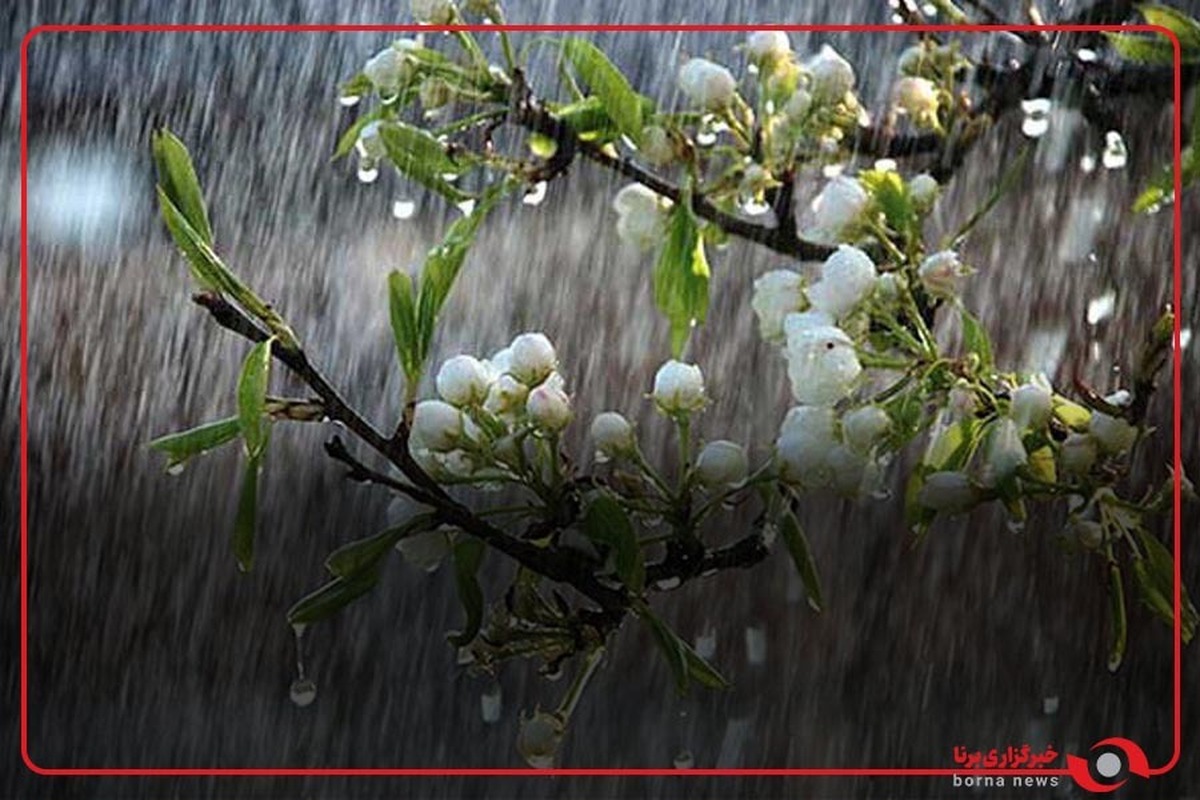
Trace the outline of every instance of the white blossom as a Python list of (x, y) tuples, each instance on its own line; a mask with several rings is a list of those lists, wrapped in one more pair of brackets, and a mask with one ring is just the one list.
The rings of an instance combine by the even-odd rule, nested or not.
[(702, 373), (698, 366), (672, 360), (665, 363), (657, 372), (654, 379), (652, 398), (659, 409), (669, 416), (685, 415), (703, 408), (707, 401)]
[(411, 435), (414, 445), (428, 449), (433, 452), (445, 452), (454, 448), (462, 437), (464, 428), (462, 411), (447, 403), (437, 400), (424, 400), (415, 405)]
[(926, 290), (931, 296), (950, 299), (958, 294), (962, 278), (972, 272), (963, 264), (955, 251), (946, 250), (931, 254), (924, 259), (918, 269), (918, 276)]
[(856, 179), (840, 175), (827, 182), (811, 204), (813, 227), (807, 235), (814, 240), (828, 244), (837, 243), (861, 218), (869, 201), (867, 193)]
[(849, 395), (856, 380), (862, 371), (853, 342), (845, 332), (834, 326), (822, 326), (793, 331), (788, 337), (785, 353), (788, 363), (788, 373), (796, 402), (808, 405), (831, 405)]
[(775, 445), (776, 460), (783, 480), (811, 488), (827, 485), (833, 476), (827, 460), (828, 454), (836, 444), (834, 433), (835, 417), (832, 408), (817, 406), (797, 406), (790, 409), (782, 424)]
[(678, 75), (679, 86), (683, 92), (694, 105), (707, 110), (716, 111), (728, 107), (732, 102), (736, 92), (736, 81), (728, 69), (704, 58), (692, 58), (682, 66)]
[(445, 361), (440, 368), (435, 380), (436, 389), (441, 398), (452, 405), (460, 407), (475, 405), (481, 402), (487, 397), (491, 382), (491, 375), (486, 365), (471, 355), (459, 355)]
[(927, 208), (931, 206), (936, 199), (940, 191), (940, 186), (936, 179), (927, 173), (920, 173), (908, 181), (909, 196), (917, 206)]
[(556, 369), (558, 364), (556, 352), (550, 341), (543, 333), (521, 333), (509, 344), (511, 353), (508, 373), (527, 385), (532, 387), (542, 382)]
[(939, 103), (937, 89), (934, 83), (926, 78), (916, 77), (902, 77), (896, 84), (893, 95), (893, 101), (897, 107), (920, 123), (927, 124), (930, 119), (935, 119)]
[(449, 25), (454, 19), (455, 13), (454, 3), (450, 0), (411, 0), (411, 8), (413, 16), (418, 22), (436, 25)]
[(489, 413), (504, 418), (509, 418), (514, 416), (524, 407), (529, 391), (528, 387), (509, 374), (500, 374), (490, 385), (483, 407)]
[(406, 77), (407, 67), (404, 54), (391, 45), (379, 51), (366, 62), (363, 68), (363, 73), (377, 89), (387, 93), (394, 93)]
[(793, 270), (781, 269), (766, 273), (754, 281), (751, 306), (758, 318), (760, 334), (767, 342), (782, 342), (784, 338), (784, 320), (789, 314), (799, 311), (804, 299), (802, 291), (803, 277)]
[(666, 221), (671, 202), (641, 184), (633, 183), (625, 186), (618, 192), (613, 201), (613, 208), (618, 213), (617, 232), (621, 240), (643, 250), (649, 249), (660, 241), (665, 232)]
[(813, 309), (823, 312), (835, 319), (840, 319), (860, 304), (872, 291), (878, 278), (875, 265), (868, 255), (860, 249), (849, 245), (841, 245), (823, 263), (821, 280), (806, 289), (806, 294)]
[(1035, 381), (1018, 386), (1011, 394), (1009, 416), (1023, 429), (1040, 429), (1049, 421), (1052, 411), (1052, 392), (1043, 381)]
[(526, 409), (530, 418), (538, 428), (552, 432), (560, 431), (571, 421), (573, 414), (569, 397), (564, 391), (549, 380), (530, 391), (526, 403)]
[(816, 328), (834, 326), (834, 319), (828, 314), (821, 311), (810, 310), (808, 311), (791, 313), (785, 316), (783, 325), (785, 338), (790, 338), (798, 335), (802, 332)]
[(1137, 428), (1123, 418), (1111, 416), (1097, 411), (1092, 414), (1089, 424), (1089, 432), (1104, 453), (1113, 454), (1120, 454), (1130, 449), (1137, 437)]
[(724, 440), (717, 440), (707, 444), (698, 455), (695, 467), (695, 475), (702, 485), (712, 487), (727, 486), (739, 484), (746, 479), (749, 467), (746, 449), (742, 445)]
[(663, 127), (656, 125), (643, 127), (638, 145), (639, 153), (650, 164), (660, 166), (670, 162), (675, 158), (674, 146), (670, 136)]
[(813, 98), (810, 92), (801, 87), (795, 90), (785, 103), (782, 109), (783, 114), (793, 123), (801, 121), (807, 115), (813, 104)]
[(597, 452), (606, 457), (616, 458), (633, 453), (637, 444), (633, 426), (622, 414), (615, 412), (603, 412), (595, 417), (590, 428), (590, 434)]
[(846, 413), (841, 420), (843, 441), (855, 452), (865, 456), (870, 454), (878, 441), (891, 427), (891, 419), (881, 407), (874, 405), (866, 405)]
[(1096, 439), (1087, 434), (1077, 433), (1070, 433), (1061, 445), (1059, 453), (1061, 466), (1066, 473), (1079, 475), (1088, 473), (1098, 457), (1098, 445)]
[(1020, 429), (1015, 421), (1009, 418), (1001, 418), (992, 427), (984, 468), (984, 485), (994, 486), (1002, 482), (1015, 473), (1017, 469), (1028, 463), (1028, 456), (1021, 440)]
[(918, 493), (917, 502), (922, 506), (931, 510), (955, 513), (964, 511), (976, 504), (979, 498), (979, 493), (965, 473), (954, 471), (941, 471), (927, 475)]
[(787, 33), (783, 31), (759, 31), (751, 33), (747, 38), (746, 48), (751, 60), (759, 65), (765, 65), (787, 57), (791, 52), (790, 40)]
[(856, 77), (852, 65), (833, 48), (827, 44), (822, 46), (818, 54), (809, 59), (805, 65), (812, 78), (811, 90), (814, 96), (823, 102), (838, 102), (849, 92), (854, 89)]

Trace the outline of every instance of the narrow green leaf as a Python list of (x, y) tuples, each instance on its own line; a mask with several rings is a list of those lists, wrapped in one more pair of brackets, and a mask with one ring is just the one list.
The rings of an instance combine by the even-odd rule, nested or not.
[(1181, 50), (1188, 52), (1200, 49), (1200, 22), (1187, 16), (1177, 9), (1164, 5), (1151, 4), (1139, 6), (1139, 10), (1145, 18), (1148, 24), (1165, 28), (1174, 33), (1180, 42)]
[(481, 224), (491, 210), (510, 187), (510, 182), (502, 181), (488, 187), (471, 213), (457, 220), (449, 229), (442, 243), (428, 252), (420, 280), (420, 291), (417, 298), (418, 363), (423, 364), (428, 355), (439, 314), (464, 263), (467, 255)]
[(192, 457), (203, 454), (237, 438), (241, 432), (240, 417), (231, 417), (211, 422), (185, 431), (159, 437), (148, 443), (149, 448), (166, 454), (168, 461), (168, 468), (185, 462)]
[(647, 623), (653, 635), (655, 641), (667, 662), (676, 683), (677, 689), (681, 695), (687, 691), (689, 679), (689, 673), (686, 655), (682, 641), (665, 624), (647, 608), (638, 612), (641, 619)]
[(298, 601), (287, 613), (287, 618), (290, 624), (309, 624), (329, 617), (372, 589), (378, 581), (378, 571), (368, 570), (349, 579), (338, 577)]
[(822, 594), (818, 572), (808, 541), (797, 519), (792, 511), (786, 509), (780, 521), (780, 534), (796, 567), (805, 589), (809, 605), (816, 611), (821, 612), (823, 605)]
[(607, 113), (625, 135), (636, 141), (640, 138), (643, 125), (642, 101), (621, 72), (602, 51), (589, 41), (581, 38), (567, 38), (562, 43), (563, 52), (581, 78), (601, 101)]
[(1120, 567), (1114, 563), (1110, 565), (1109, 571), (1110, 583), (1109, 589), (1110, 611), (1110, 644), (1107, 665), (1110, 672), (1116, 672), (1122, 664), (1127, 644), (1127, 619), (1123, 585)]
[(419, 381), (423, 360), (423, 356), (418, 325), (416, 292), (411, 276), (401, 271), (392, 271), (388, 276), (389, 298), (389, 315), (398, 358), (411, 388)]
[[(1134, 561), (1134, 572), (1138, 585), (1140, 598), (1145, 605), (1169, 626), (1174, 626), (1174, 598), (1175, 582), (1174, 558), (1170, 551), (1151, 533), (1138, 527), (1136, 532), (1145, 557)], [(1184, 643), (1190, 642), (1196, 632), (1200, 616), (1185, 587), (1181, 585), (1181, 635)]]
[(213, 236), (200, 185), (189, 153), (185, 145), (171, 132), (165, 128), (152, 133), (152, 151), (158, 177), (159, 186), (203, 242), (211, 244)]
[(351, 578), (368, 570), (377, 568), (383, 559), (399, 541), (414, 534), (430, 530), (436, 525), (436, 517), (432, 514), (420, 514), (402, 524), (390, 527), (374, 535), (350, 542), (333, 551), (326, 559), (325, 566), (336, 577)]
[(240, 570), (248, 573), (253, 567), (257, 519), (258, 486), (262, 464), (262, 457), (250, 458), (246, 465), (236, 513), (232, 543), (232, 548)]
[(482, 625), (484, 605), (484, 596), (477, 578), (477, 573), (486, 550), (485, 546), (481, 541), (463, 536), (454, 543), (453, 552), (457, 589), (466, 617), (462, 631), (451, 634), (447, 637), (451, 643), (458, 647), (466, 646), (476, 637)]
[(255, 345), (245, 359), (238, 382), (237, 393), (240, 426), (248, 458), (254, 460), (260, 457), (267, 442), (269, 421), (264, 418), (264, 413), (270, 369), (272, 338)]
[(908, 188), (899, 174), (891, 170), (868, 170), (858, 174), (858, 179), (884, 214), (887, 223), (892, 230), (907, 235), (919, 219), (908, 195)]
[(680, 638), (679, 642), (684, 654), (689, 677), (704, 686), (709, 688), (722, 690), (730, 688), (731, 684), (715, 667), (697, 653), (686, 643)]
[(404, 175), (456, 203), (469, 200), (472, 196), (453, 185), (443, 176), (447, 174), (459, 174), (469, 165), (452, 159), (442, 144), (433, 136), (423, 129), (395, 120), (381, 123), (379, 129), (381, 138), (390, 161)]
[(666, 240), (660, 252), (654, 273), (654, 295), (657, 306), (670, 322), (673, 354), (679, 356), (694, 324), (703, 323), (706, 317), (709, 299), (709, 287), (710, 271), (696, 220), (690, 208), (690, 196), (685, 196), (672, 210), (668, 219)]
[(645, 570), (644, 557), (633, 526), (623, 507), (612, 496), (601, 494), (589, 504), (584, 517), (584, 530), (589, 537), (612, 548), (614, 552), (617, 572), (623, 583), (634, 593), (639, 594), (643, 591), (645, 582)]
[(978, 357), (982, 368), (986, 373), (994, 368), (994, 360), (992, 344), (986, 330), (978, 319), (960, 305), (959, 309), (962, 328), (964, 346), (968, 352)]
[(1105, 35), (1110, 44), (1123, 59), (1142, 64), (1155, 65), (1174, 65), (1174, 47), (1171, 41), (1161, 36), (1106, 32)]
[(365, 114), (360, 115), (340, 137), (336, 146), (331, 160), (336, 160), (346, 156), (353, 150), (359, 138), (363, 128), (372, 122), (385, 118), (389, 112), (387, 107), (379, 107)]

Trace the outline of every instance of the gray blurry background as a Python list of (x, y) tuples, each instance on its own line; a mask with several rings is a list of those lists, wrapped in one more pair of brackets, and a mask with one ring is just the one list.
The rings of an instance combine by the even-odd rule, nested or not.
[[(29, 154), (30, 646), (30, 752), (42, 766), (521, 766), (513, 745), (519, 711), (555, 703), (564, 685), (540, 682), (520, 663), (502, 672), (503, 718), (493, 726), (481, 721), (478, 696), (488, 685), (459, 671), (442, 634), (460, 620), (450, 575), (421, 573), (394, 558), (374, 594), (307, 636), (308, 668), (320, 687), (316, 704), (301, 710), (287, 700), (295, 664), (285, 609), (321, 581), (324, 554), (383, 525), (388, 498), (345, 481), (319, 450), (329, 428), (277, 428), (264, 490), (259, 557), (253, 575), (238, 575), (227, 545), (239, 470), (235, 451), (214, 453), (173, 478), (143, 445), (151, 437), (229, 413), (243, 343), (218, 330), (189, 302), (186, 272), (157, 220), (147, 139), (152, 126), (166, 123), (192, 147), (228, 262), (282, 309), (333, 381), (380, 426), (394, 419), (400, 387), (386, 318), (385, 273), (416, 263), (456, 213), (387, 174), (369, 186), (327, 155), (354, 113), (336, 104), (336, 84), (392, 38), (386, 34), (120, 34), (40, 35), (30, 46)], [(578, 711), (561, 757), (565, 766), (661, 766), (690, 749), (697, 766), (949, 766), (955, 744), (984, 748), (1024, 742), (1079, 754), (1104, 735), (1129, 736), (1161, 764), (1170, 747), (1170, 632), (1131, 603), (1130, 657), (1115, 677), (1104, 669), (1106, 598), (1097, 564), (1061, 556), (1052, 543), (1062, 516), (1037, 515), (1021, 537), (988, 512), (938, 527), (922, 548), (909, 549), (895, 501), (865, 507), (817, 499), (803, 513), (826, 584), (827, 612), (811, 614), (781, 553), (753, 570), (698, 582), (661, 604), (682, 635), (716, 634), (718, 663), (738, 688), (679, 700), (646, 634), (627, 625)], [(1170, 292), (1171, 217), (1127, 212), (1144, 179), (1169, 157), (1170, 107), (1131, 101), (1125, 114), (1130, 163), (1122, 170), (1079, 168), (1104, 140), (1071, 112), (1056, 115), (1019, 190), (1002, 201), (964, 248), (979, 269), (967, 296), (995, 337), (1001, 362), (1069, 377), (1073, 369), (1107, 390)], [(0, 157), (4, 263), (0, 272), (0, 511), (6, 575), (0, 649), (4, 654), (0, 797), (676, 796), (919, 796), (956, 794), (946, 781), (726, 779), (38, 779), (17, 758), (17, 582), (18, 44), (31, 25), (47, 22), (406, 22), (407, 3), (50, 2), (5, 7)], [(648, 259), (618, 244), (608, 200), (620, 183), (580, 162), (537, 209), (513, 201), (488, 220), (449, 304), (435, 356), (496, 350), (522, 329), (544, 329), (558, 345), (582, 421), (605, 407), (637, 410), (653, 450), (662, 447), (664, 428), (641, 398), (668, 349), (666, 325), (652, 311)], [(702, 419), (702, 434), (767, 445), (788, 401), (782, 359), (758, 339), (748, 301), (753, 277), (784, 263), (764, 249), (738, 244), (714, 254), (713, 313), (693, 347), (717, 401)], [(685, 2), (512, 2), (513, 22), (887, 22), (885, 3)], [(672, 103), (671, 75), (685, 55), (727, 57), (739, 36), (708, 34), (622, 34), (595, 37), (647, 93)], [(935, 237), (967, 219), (1020, 143), (1020, 119), (1005, 118), (974, 152), (944, 198), (929, 231)], [(801, 53), (830, 41), (859, 65), (864, 96), (877, 104), (911, 35), (792, 35)], [(1196, 326), (1196, 192), (1184, 204), (1184, 328)], [(1185, 350), (1184, 461), (1196, 475), (1196, 345)], [(1151, 412), (1163, 435), (1137, 467), (1143, 476), (1166, 477), (1171, 402), (1164, 391)], [(1174, 797), (1200, 786), (1200, 761), (1188, 753), (1175, 773), (1128, 795)], [(1185, 651), (1185, 740), (1197, 740), (1196, 660)], [(1113, 315), (1089, 325), (1088, 302), (1115, 292)], [(763, 634), (769, 654), (764, 667), (748, 663), (744, 641)], [(1200, 587), (1200, 554), (1191, 546), (1183, 567), (1192, 589)], [(393, 200), (417, 200), (413, 220), (391, 218)], [(1004, 49), (1012, 43), (980, 38), (972, 46)]]

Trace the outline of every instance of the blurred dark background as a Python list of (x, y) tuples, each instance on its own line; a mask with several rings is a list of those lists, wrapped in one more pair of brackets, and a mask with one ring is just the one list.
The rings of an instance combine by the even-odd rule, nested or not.
[[(213, 453), (173, 478), (143, 445), (151, 437), (230, 413), (242, 343), (215, 329), (188, 301), (188, 281), (155, 212), (147, 133), (166, 123), (191, 146), (208, 196), (221, 252), (288, 316), (332, 379), (381, 426), (395, 416), (400, 387), (386, 322), (386, 271), (418, 262), (456, 213), (387, 174), (368, 186), (328, 153), (355, 112), (338, 106), (336, 86), (393, 37), (387, 34), (87, 34), (42, 34), (29, 46), (30, 754), (44, 767), (521, 766), (513, 743), (520, 711), (554, 704), (563, 689), (515, 663), (500, 675), (504, 709), (497, 725), (482, 722), (479, 697), (490, 685), (459, 670), (442, 634), (460, 622), (451, 576), (422, 573), (394, 558), (373, 595), (307, 635), (308, 668), (320, 687), (316, 703), (301, 710), (287, 700), (295, 662), (285, 609), (321, 581), (325, 553), (384, 525), (388, 497), (346, 482), (319, 450), (328, 428), (277, 429), (263, 500), (256, 572), (239, 576), (227, 545), (239, 470), (235, 451)], [(985, 748), (1023, 742), (1078, 754), (1109, 734), (1137, 740), (1157, 765), (1170, 755), (1171, 632), (1131, 602), (1130, 656), (1116, 676), (1104, 669), (1106, 594), (1098, 564), (1057, 552), (1062, 514), (1038, 514), (1020, 537), (987, 512), (938, 526), (923, 546), (910, 549), (893, 500), (866, 506), (816, 499), (803, 512), (825, 581), (828, 610), (811, 614), (781, 553), (752, 571), (700, 581), (660, 603), (683, 636), (716, 636), (716, 659), (737, 689), (678, 700), (648, 635), (629, 624), (578, 710), (562, 754), (563, 766), (668, 766), (685, 750), (699, 767), (950, 766), (953, 745)], [(978, 270), (967, 296), (995, 337), (1000, 362), (1113, 388), (1171, 291), (1171, 215), (1135, 216), (1128, 209), (1146, 180), (1169, 158), (1171, 107), (1134, 97), (1121, 112), (1129, 164), (1113, 171), (1096, 165), (1105, 136), (1071, 110), (1057, 110), (1019, 189), (1002, 201), (963, 248)], [(0, 269), (0, 526), (6, 531), (0, 685), (7, 714), (0, 735), (0, 797), (695, 796), (947, 796), (961, 793), (939, 780), (623, 779), (44, 779), (30, 774), (18, 759), (17, 586), (18, 49), (33, 24), (57, 22), (407, 22), (407, 3), (51, 2), (6, 6), (1, 158), (4, 268)], [(666, 327), (652, 309), (648, 259), (619, 245), (608, 203), (620, 182), (582, 162), (535, 208), (512, 202), (488, 222), (449, 305), (434, 361), (461, 351), (489, 354), (524, 329), (544, 329), (557, 343), (579, 405), (576, 444), (593, 413), (611, 407), (638, 413), (652, 451), (667, 440), (642, 397), (668, 349)], [(758, 339), (748, 301), (752, 277), (783, 263), (769, 251), (737, 243), (714, 256), (714, 308), (693, 349), (717, 400), (701, 421), (703, 435), (751, 442), (762, 455), (788, 402), (782, 359)], [(512, 2), (512, 22), (888, 22), (885, 2), (586, 2)], [(595, 37), (646, 93), (671, 103), (675, 66), (688, 54), (729, 59), (735, 34), (612, 34)], [(1019, 113), (1002, 119), (955, 177), (931, 223), (931, 238), (956, 228), (990, 190), (1021, 142)], [(866, 101), (880, 103), (911, 34), (792, 35), (799, 53), (829, 42), (852, 57)], [(1197, 192), (1185, 195), (1183, 327), (1196, 327)], [(1160, 392), (1151, 413), (1161, 432), (1135, 468), (1140, 480), (1165, 480), (1170, 451), (1170, 395)], [(1198, 791), (1200, 763), (1188, 750), (1174, 773), (1122, 795), (1176, 797)], [(1184, 464), (1196, 475), (1196, 344), (1184, 350)], [(1197, 740), (1195, 647), (1184, 652), (1185, 743)], [(1185, 581), (1200, 588), (1200, 553), (1185, 552)], [(969, 46), (1005, 54), (1014, 43), (981, 35)], [(417, 202), (413, 220), (392, 218), (394, 200)], [(765, 641), (765, 664), (748, 656)]]

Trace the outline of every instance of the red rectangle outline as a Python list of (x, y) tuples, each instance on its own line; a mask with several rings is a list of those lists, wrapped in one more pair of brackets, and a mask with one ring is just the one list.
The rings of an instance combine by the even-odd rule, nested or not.
[[(41, 34), (70, 34), (74, 32), (107, 32), (133, 34), (165, 32), (414, 32), (435, 30), (485, 32), (682, 32), (779, 30), (802, 32), (900, 32), (905, 35), (926, 32), (1150, 32), (1168, 37), (1175, 49), (1174, 126), (1175, 198), (1182, 197), (1181, 152), (1182, 48), (1175, 33), (1158, 25), (709, 25), (693, 24), (631, 25), (529, 24), (483, 25), (242, 25), (238, 24), (98, 25), (37, 25), (20, 42), (20, 755), (26, 767), (42, 776), (415, 776), (438, 777), (461, 776), (768, 776), (791, 777), (933, 776), (963, 775), (963, 770), (888, 768), (747, 769), (571, 768), (543, 769), (433, 768), (360, 769), (286, 768), (47, 768), (34, 762), (29, 751), (28, 634), (29, 417), (28, 230), (26, 226), (28, 146), (29, 43)], [(1174, 518), (1175, 578), (1174, 745), (1169, 762), (1150, 770), (1150, 776), (1164, 775), (1180, 763), (1182, 724), (1182, 648), (1181, 605), (1182, 536), (1180, 516), (1182, 493), (1182, 351), (1180, 346), (1182, 307), (1182, 204), (1175, 201), (1174, 208), (1174, 290), (1171, 297), (1176, 311), (1172, 360), (1174, 404)], [(1032, 775), (1030, 770), (971, 770), (970, 775)], [(1037, 770), (1039, 775), (1070, 775), (1067, 769)]]

